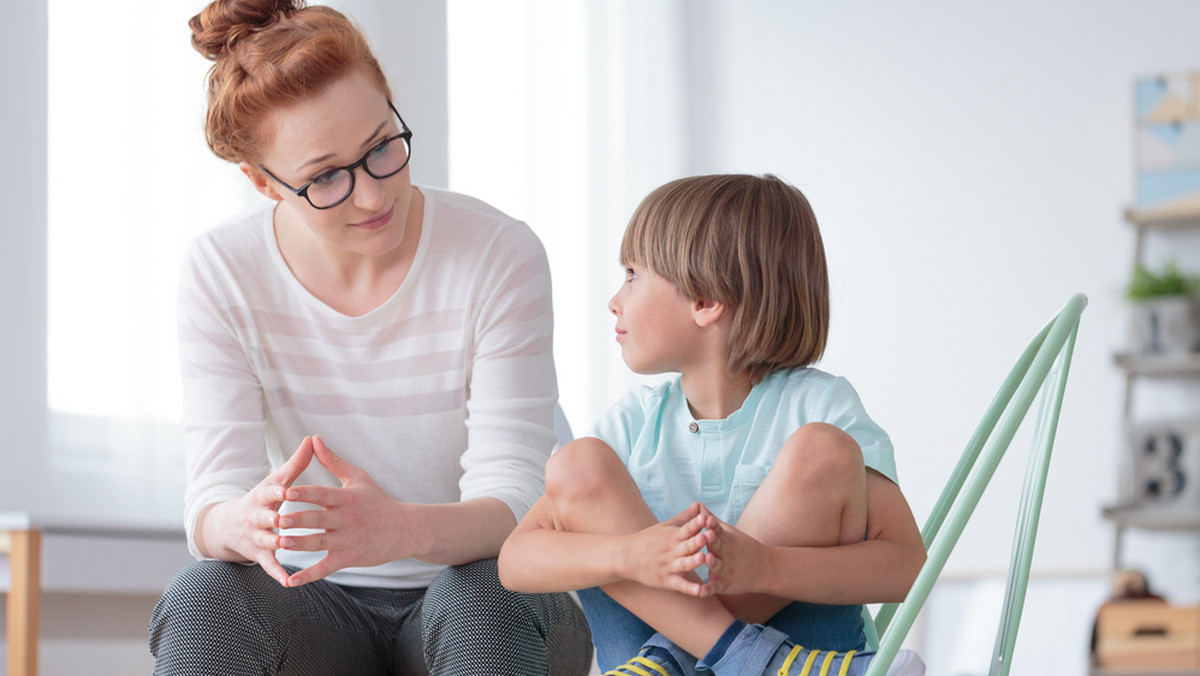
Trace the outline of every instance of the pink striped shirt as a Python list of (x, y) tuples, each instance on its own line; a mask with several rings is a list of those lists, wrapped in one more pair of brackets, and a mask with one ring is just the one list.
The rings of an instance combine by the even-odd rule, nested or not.
[[(520, 519), (544, 490), (543, 469), (554, 442), (554, 406), (557, 394), (553, 362), (550, 278), (544, 249), (528, 226), (473, 198), (423, 187), (425, 202), (423, 226), (415, 259), (406, 279), (390, 300), (366, 315), (349, 318), (312, 296), (289, 271), (274, 241), (271, 203), (237, 217), (194, 240), (186, 256), (180, 281), (179, 328), (186, 462), (185, 521), (193, 553), (198, 555), (192, 535), (197, 515), (207, 505), (241, 496), (293, 453), (306, 435), (318, 434), (338, 453), (363, 469), (395, 500), (417, 503), (443, 503), (482, 497), (499, 498)], [(412, 559), (338, 572), (330, 579), (343, 584), (405, 588), (426, 586), (442, 567)], [(315, 461), (297, 483), (337, 485), (336, 479)], [(279, 552), (279, 560), (287, 565), (310, 566), (322, 553)]]

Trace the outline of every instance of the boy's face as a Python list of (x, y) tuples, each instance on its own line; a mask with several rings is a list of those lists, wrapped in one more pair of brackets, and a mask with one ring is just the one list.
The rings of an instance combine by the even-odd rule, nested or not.
[(626, 268), (626, 279), (616, 294), (609, 300), (608, 308), (616, 317), (616, 339), (622, 349), (622, 357), (632, 371), (642, 374), (650, 374), (681, 371), (688, 365), (694, 343), (692, 339), (697, 327), (692, 314), (693, 302), (682, 294), (673, 283), (642, 266), (634, 264)]

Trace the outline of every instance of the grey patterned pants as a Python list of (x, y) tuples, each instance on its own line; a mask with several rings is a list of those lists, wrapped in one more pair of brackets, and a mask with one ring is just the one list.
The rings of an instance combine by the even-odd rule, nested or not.
[(294, 675), (299, 676), (423, 676), (584, 676), (590, 669), (592, 650), (587, 623), (577, 604), (567, 594), (520, 594), (503, 589), (498, 580), (494, 558), (445, 569), (427, 589), (401, 590), (342, 586), (323, 580), (296, 588), (283, 588), (258, 567), (206, 560), (192, 564), (176, 576), (155, 608), (149, 625), (150, 649), (156, 660), (155, 674), (198, 676)]

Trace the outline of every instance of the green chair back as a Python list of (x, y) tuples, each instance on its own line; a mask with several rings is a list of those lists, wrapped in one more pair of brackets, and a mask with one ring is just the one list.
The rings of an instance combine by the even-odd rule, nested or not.
[(884, 605), (873, 620), (867, 615), (868, 646), (878, 651), (865, 676), (883, 676), (903, 642), (1008, 447), (1039, 392), (1041, 403), (1022, 491), (1002, 612), (988, 675), (1006, 676), (1009, 672), (1027, 586), (1049, 464), (1080, 317), (1088, 299), (1076, 293), (1028, 345), (1006, 378), (968, 443), (921, 533), (929, 556), (903, 603)]

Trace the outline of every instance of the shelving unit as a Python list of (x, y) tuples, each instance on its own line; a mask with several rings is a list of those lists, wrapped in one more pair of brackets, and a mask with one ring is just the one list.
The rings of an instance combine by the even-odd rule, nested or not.
[[(1113, 568), (1117, 571), (1123, 567), (1123, 538), (1128, 529), (1165, 532), (1200, 531), (1200, 505), (1142, 504), (1112, 505), (1103, 509), (1103, 516), (1113, 523), (1116, 530), (1114, 539)], [(1200, 353), (1180, 354), (1142, 354), (1120, 353), (1113, 356), (1114, 363), (1125, 375), (1123, 408), (1125, 422), (1132, 425), (1137, 422), (1133, 418), (1134, 386), (1140, 380), (1200, 379)], [(1176, 208), (1147, 211), (1125, 210), (1126, 221), (1137, 230), (1133, 261), (1134, 265), (1144, 262), (1144, 241), (1152, 231), (1169, 237), (1172, 231), (1200, 230), (1200, 200), (1196, 204), (1179, 204)], [(1089, 669), (1090, 676), (1200, 676), (1200, 669), (1183, 668), (1153, 669), (1102, 668), (1092, 664)], [(1129, 500), (1129, 496), (1121, 495), (1120, 500)], [(1134, 453), (1132, 447), (1125, 452)], [(1188, 477), (1194, 481), (1200, 477)]]
[[(1162, 531), (1200, 530), (1200, 506), (1181, 506), (1125, 505), (1120, 504), (1104, 508), (1103, 515), (1115, 524), (1116, 530), (1113, 558), (1113, 569), (1122, 568), (1123, 536), (1127, 528)], [(1200, 379), (1200, 353), (1184, 354), (1114, 354), (1114, 362), (1125, 373), (1124, 402), (1125, 422), (1131, 422), (1134, 385), (1140, 379)], [(1145, 239), (1149, 233), (1200, 229), (1200, 199), (1194, 204), (1182, 204), (1169, 208), (1140, 211), (1135, 209), (1126, 209), (1125, 220), (1136, 229), (1135, 247), (1133, 261), (1135, 265), (1143, 262)]]

